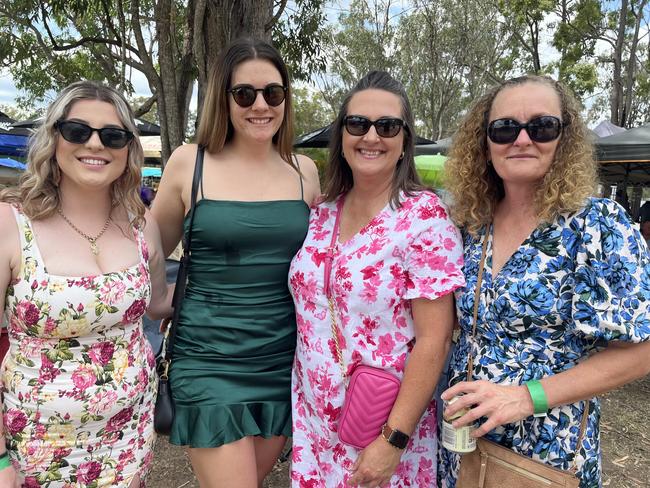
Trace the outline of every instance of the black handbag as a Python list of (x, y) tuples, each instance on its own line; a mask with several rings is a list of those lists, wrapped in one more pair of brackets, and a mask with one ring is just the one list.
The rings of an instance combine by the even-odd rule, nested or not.
[(167, 327), (163, 340), (160, 358), (157, 364), (158, 380), (158, 388), (154, 411), (154, 431), (161, 435), (170, 435), (174, 417), (174, 406), (168, 374), (172, 359), (172, 354), (180, 312), (181, 305), (186, 289), (190, 259), (191, 240), (198, 188), (202, 176), (204, 148), (199, 145), (197, 153), (194, 170), (191, 194), (191, 204), (189, 214), (189, 227), (187, 232), (183, 237), (183, 255), (180, 261), (174, 293), (172, 299), (173, 312), (171, 321)]

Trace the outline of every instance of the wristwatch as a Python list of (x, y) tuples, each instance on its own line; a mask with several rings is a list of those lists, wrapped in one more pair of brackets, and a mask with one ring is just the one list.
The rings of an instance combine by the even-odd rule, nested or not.
[(406, 449), (410, 437), (406, 434), (396, 429), (391, 428), (387, 423), (382, 426), (381, 434), (384, 439), (390, 444), (394, 447), (398, 449)]

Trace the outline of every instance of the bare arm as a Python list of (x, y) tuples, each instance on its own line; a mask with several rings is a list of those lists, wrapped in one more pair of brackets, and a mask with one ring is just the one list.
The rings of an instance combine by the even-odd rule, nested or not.
[[(650, 373), (650, 341), (637, 344), (613, 342), (604, 350), (594, 354), (574, 367), (558, 374), (540, 380), (548, 400), (549, 408), (584, 400), (614, 389)], [(503, 386), (482, 380), (478, 381), (458, 383), (443, 393), (442, 399), (449, 399), (462, 393), (462, 397), (446, 410), (449, 415), (464, 408), (476, 405), (465, 415), (454, 422), (455, 427), (468, 424), (483, 416), (487, 416), (487, 421), (473, 435), (479, 437), (486, 434), (497, 426), (518, 421), (533, 414), (533, 404), (527, 389), (524, 385)]]
[(149, 265), (151, 284), (151, 300), (146, 314), (152, 319), (161, 319), (171, 316), (172, 312), (172, 308), (171, 304), (173, 295), (174, 285), (168, 285), (166, 281), (166, 271), (165, 262), (159, 230), (156, 221), (147, 210), (145, 215), (146, 225), (144, 232), (149, 254)]
[[(411, 301), (415, 329), (416, 341), (408, 359), (398, 396), (387, 422), (390, 427), (411, 435), (432, 398), (442, 369), (449, 350), (454, 318), (453, 305), (453, 294), (449, 293), (435, 300), (417, 299)], [(391, 445), (380, 436), (362, 451), (355, 465), (356, 470), (348, 482), (352, 485), (362, 483), (369, 486), (380, 486), (389, 481), (399, 462), (402, 452)]]
[[(0, 203), (0, 235), (3, 236), (0, 240), (0, 311), (4, 312), (6, 291), (19, 264), (21, 254), (18, 230), (12, 210), (8, 204)], [(0, 486), (5, 487), (10, 487), (19, 486), (17, 474), (13, 467), (9, 467), (0, 471)], [(6, 440), (2, 428), (3, 422), (1, 410), (0, 413), (0, 454), (5, 452)]]
[(187, 205), (196, 155), (196, 145), (184, 145), (177, 148), (171, 156), (165, 167), (158, 191), (152, 207), (151, 212), (157, 223), (160, 233), (164, 256), (169, 256), (177, 246), (183, 234), (183, 222), (187, 209)]

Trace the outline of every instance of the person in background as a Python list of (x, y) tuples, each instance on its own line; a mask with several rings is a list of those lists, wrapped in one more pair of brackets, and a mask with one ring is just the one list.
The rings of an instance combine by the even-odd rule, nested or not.
[(141, 320), (146, 308), (158, 318), (171, 315), (171, 294), (165, 282), (164, 258), (157, 226), (140, 200), (140, 168), (143, 156), (131, 110), (121, 93), (91, 81), (73, 83), (61, 92), (48, 109), (43, 124), (37, 129), (30, 146), (27, 169), (18, 187), (0, 193), (0, 308), (7, 314), (10, 347), (0, 370), (3, 433), (0, 445), (0, 487), (118, 486), (132, 488), (141, 486), (152, 463), (154, 436), (152, 418), (156, 387), (153, 353), (143, 334)]
[[(453, 322), (453, 290), (463, 285), (461, 237), (438, 197), (419, 182), (414, 163), (414, 119), (404, 87), (386, 72), (373, 71), (360, 80), (345, 98), (333, 128), (324, 201), (312, 210), (307, 238), (291, 264), (290, 283), (298, 319), (298, 341), (292, 380), (294, 427), (291, 485), (332, 487), (353, 486), (430, 487), (436, 484), (436, 412), (433, 394), (449, 347)], [(363, 450), (342, 443), (336, 432), (346, 391), (345, 378), (359, 364), (385, 369), (402, 380), (398, 395), (382, 432)], [(335, 304), (334, 321), (330, 313), (325, 282), (325, 263), (331, 251), (333, 257), (330, 276), (330, 290)], [(339, 336), (337, 348), (333, 333)]]
[(309, 158), (292, 154), (293, 137), (291, 95), (288, 72), (277, 50), (262, 40), (239, 39), (223, 50), (210, 76), (196, 143), (176, 148), (165, 168), (152, 211), (160, 225), (165, 253), (171, 253), (188, 227), (192, 181), (198, 151), (205, 154), (192, 234), (189, 282), (181, 308), (170, 372), (170, 383), (176, 411), (170, 439), (173, 444), (189, 446), (189, 457), (201, 487), (258, 487), (272, 468), (291, 432), (290, 376), (295, 347), (296, 318), (286, 279), (290, 261), (307, 233), (309, 206), (320, 193), (316, 166)]
[[(466, 285), (455, 293), (461, 335), (450, 359), (450, 388), (441, 395), (444, 400), (460, 397), (444, 412), (451, 418), (464, 409), (468, 411), (452, 424), (457, 427), (476, 423), (475, 437), (485, 437), (521, 454), (560, 469), (569, 469), (575, 461), (581, 488), (601, 486), (599, 427), (599, 404), (596, 396), (649, 373), (650, 369), (650, 261), (645, 242), (622, 207), (609, 199), (592, 198), (596, 188), (597, 170), (592, 147), (576, 101), (564, 85), (547, 77), (529, 75), (509, 80), (490, 90), (472, 106), (456, 134), (447, 164), (448, 188), (453, 197), (452, 216), (463, 230)], [(439, 487), (454, 488), (461, 456), (440, 447)], [(476, 290), (484, 243), (486, 247), (482, 281), (478, 294), (478, 315), (475, 338), (472, 333)], [(581, 419), (586, 408), (588, 413), (587, 428), (578, 446)], [(469, 354), (473, 357), (472, 381), (466, 381)]]

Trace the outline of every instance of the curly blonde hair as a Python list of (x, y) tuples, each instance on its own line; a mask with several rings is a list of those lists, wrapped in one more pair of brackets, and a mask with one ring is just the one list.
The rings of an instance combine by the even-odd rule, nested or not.
[(99, 100), (113, 105), (125, 129), (135, 134), (128, 144), (128, 154), (125, 172), (112, 184), (111, 193), (113, 206), (122, 206), (127, 212), (133, 225), (140, 227), (144, 224), (145, 207), (140, 197), (141, 175), (141, 167), (143, 160), (143, 150), (137, 134), (137, 128), (132, 111), (123, 96), (112, 88), (90, 81), (80, 81), (67, 86), (49, 106), (43, 121), (30, 140), (27, 167), (16, 188), (10, 188), (0, 192), (0, 201), (18, 204), (29, 218), (34, 220), (46, 218), (53, 214), (60, 205), (59, 184), (61, 176), (56, 157), (56, 148), (59, 134), (55, 127), (55, 122), (66, 118), (73, 104), (81, 100)]
[(488, 161), (487, 127), (489, 122), (489, 114), (496, 96), (506, 88), (529, 83), (537, 83), (551, 87), (559, 97), (562, 120), (565, 124), (550, 168), (536, 191), (534, 202), (540, 222), (551, 222), (559, 213), (575, 211), (582, 207), (588, 197), (594, 194), (598, 180), (597, 163), (594, 156), (594, 149), (588, 135), (588, 130), (580, 115), (581, 108), (577, 100), (563, 84), (545, 76), (528, 75), (508, 80), (493, 88), (475, 102), (468, 112), (455, 135), (446, 165), (446, 188), (452, 196), (451, 214), (457, 224), (475, 236), (481, 228), (491, 222), (497, 204), (504, 196), (504, 189), (502, 180)]

